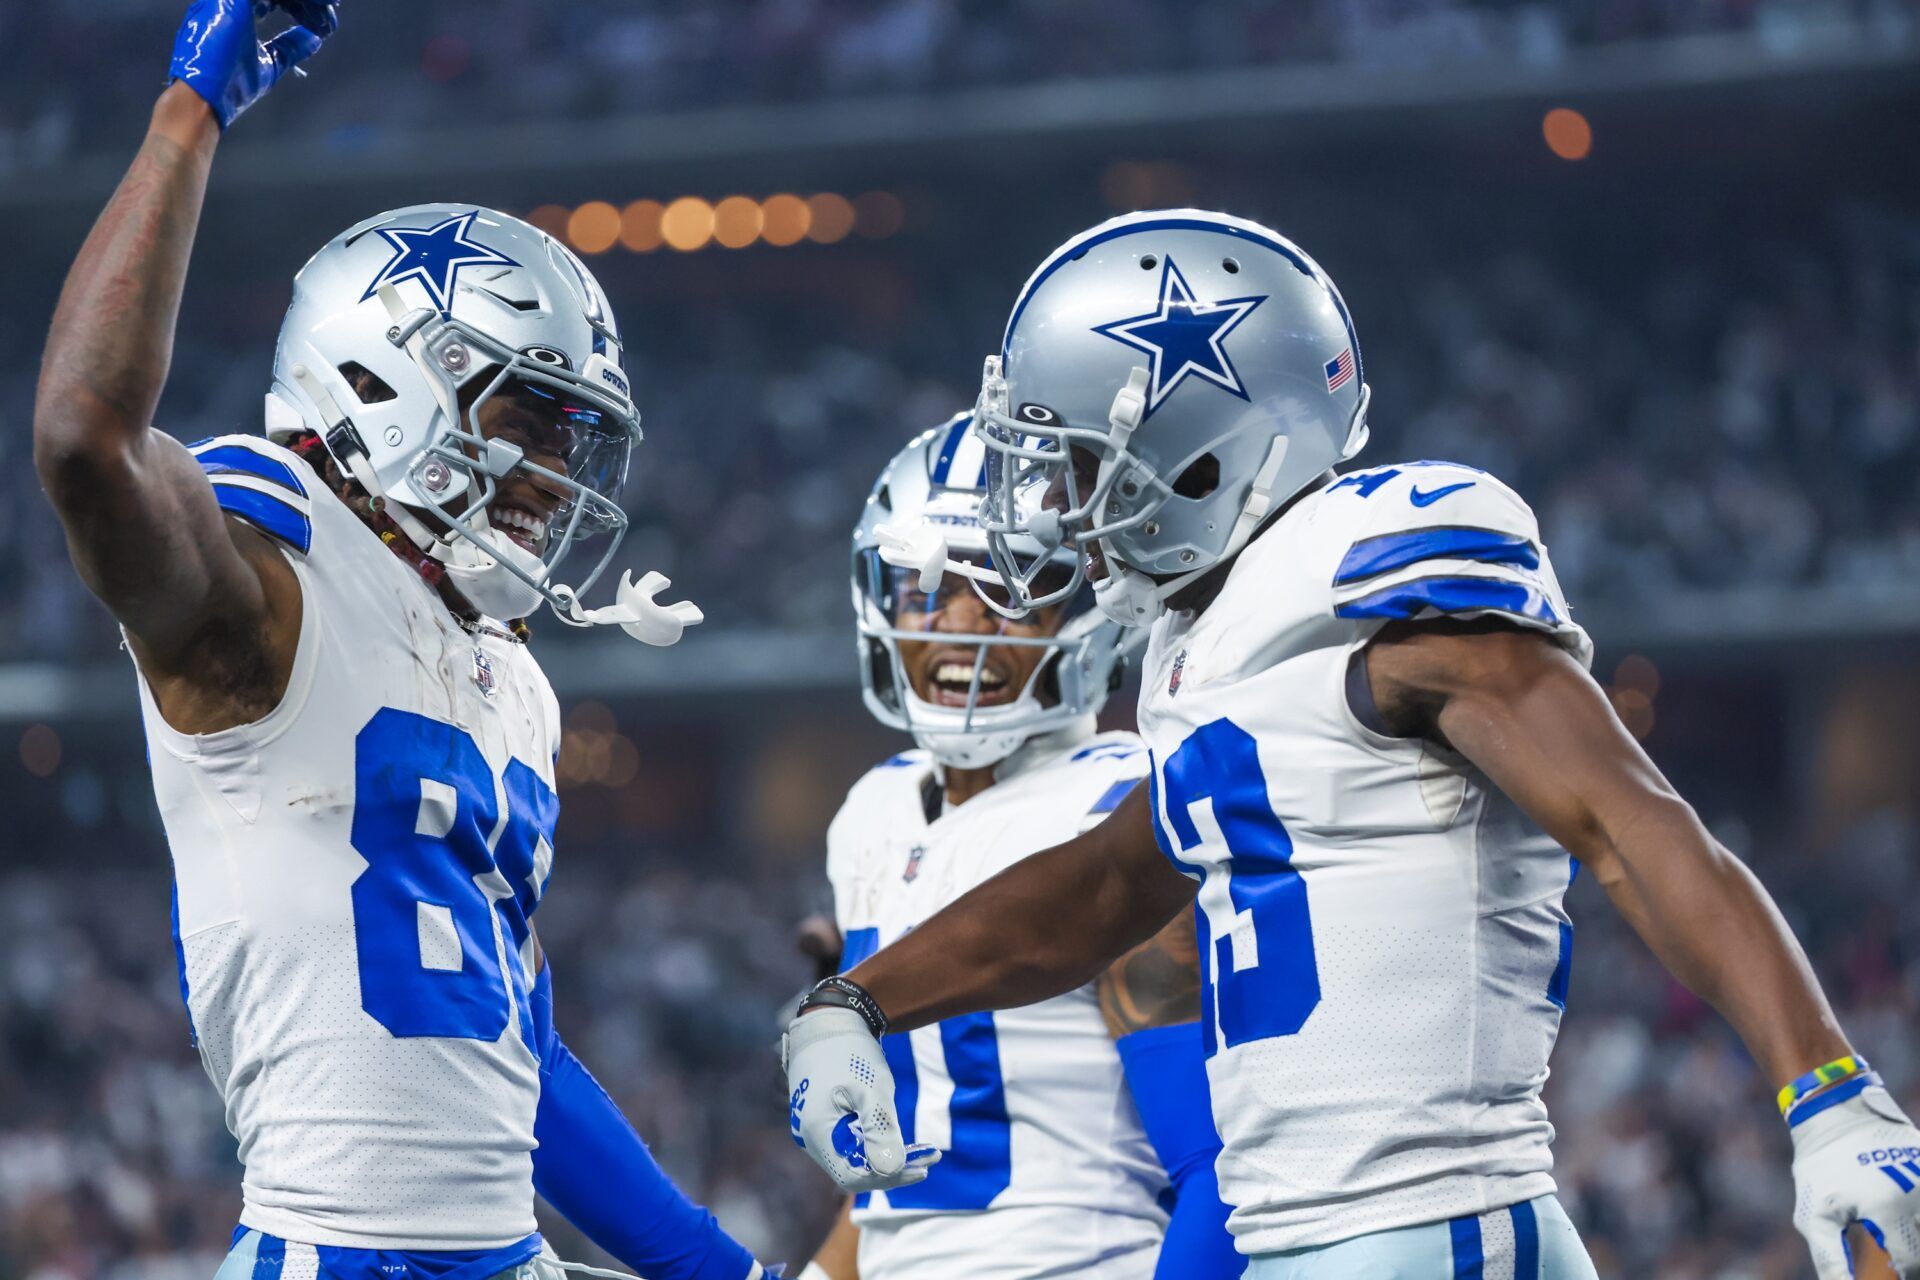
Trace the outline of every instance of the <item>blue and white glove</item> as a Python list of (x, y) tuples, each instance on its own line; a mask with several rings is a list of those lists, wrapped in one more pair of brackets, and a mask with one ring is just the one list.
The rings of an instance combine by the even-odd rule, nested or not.
[[(171, 80), (183, 81), (210, 106), (222, 130), (288, 72), (310, 57), (337, 27), (337, 0), (194, 0), (176, 37), (171, 59)], [(296, 23), (270, 40), (262, 41), (256, 32), (256, 19), (278, 7)]]
[(1920, 1132), (1871, 1074), (1806, 1099), (1787, 1114), (1795, 1153), (1792, 1168), (1797, 1193), (1793, 1222), (1809, 1244), (1819, 1280), (1845, 1280), (1853, 1274), (1844, 1232), (1857, 1221), (1888, 1254), (1902, 1280), (1920, 1280)]
[(923, 1181), (941, 1153), (929, 1145), (906, 1146), (894, 1103), (894, 1081), (879, 1043), (861, 1015), (849, 1009), (820, 1007), (798, 1014), (789, 1025), (781, 1044), (788, 1085), (790, 1130), (795, 1141), (848, 1193), (889, 1190)]

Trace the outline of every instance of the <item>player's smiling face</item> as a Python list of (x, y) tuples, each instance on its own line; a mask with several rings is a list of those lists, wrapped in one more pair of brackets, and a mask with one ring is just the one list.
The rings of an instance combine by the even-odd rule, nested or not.
[[(480, 403), (476, 417), (482, 436), (509, 441), (522, 449), (527, 462), (565, 475), (581, 431), (588, 427), (582, 416), (599, 417), (593, 411), (543, 391), (511, 383)], [(498, 481), (496, 494), (488, 508), (489, 522), (509, 538), (537, 555), (545, 551), (553, 517), (568, 495), (539, 476), (517, 468)]]
[[(900, 659), (915, 697), (938, 706), (966, 707), (981, 649), (985, 648), (977, 706), (984, 708), (1011, 703), (1026, 689), (1050, 651), (1046, 646), (968, 644), (968, 636), (1050, 637), (1057, 631), (1065, 612), (1059, 607), (1042, 610), (1017, 621), (1004, 618), (987, 607), (964, 577), (947, 573), (936, 594), (922, 593), (909, 581), (896, 588), (896, 613), (899, 629), (926, 632), (928, 640), (899, 640)], [(1035, 694), (1044, 705), (1057, 701), (1044, 679)]]

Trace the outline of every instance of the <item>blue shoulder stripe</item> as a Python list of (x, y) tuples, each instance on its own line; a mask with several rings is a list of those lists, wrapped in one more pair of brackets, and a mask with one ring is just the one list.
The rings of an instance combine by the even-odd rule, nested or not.
[(282, 461), (237, 442), (197, 450), (194, 455), (201, 467), (211, 475), (229, 472), (244, 473), (269, 481), (304, 497), (308, 494), (295, 472)]
[(1133, 778), (1116, 781), (1100, 796), (1089, 810), (1089, 814), (1103, 814), (1112, 812), (1139, 785), (1140, 779)]
[(1390, 572), (1425, 559), (1461, 559), (1537, 570), (1540, 562), (1539, 552), (1531, 540), (1523, 536), (1489, 529), (1460, 526), (1432, 527), (1371, 537), (1352, 544), (1335, 573), (1335, 587)]
[(298, 506), (269, 493), (235, 484), (223, 484), (216, 481), (213, 486), (217, 501), (222, 509), (247, 521), (305, 554), (310, 551), (312, 535), (311, 520)]
[(1508, 580), (1461, 576), (1417, 579), (1386, 588), (1336, 607), (1336, 617), (1351, 619), (1409, 619), (1429, 608), (1444, 614), (1495, 611), (1526, 618), (1545, 625), (1559, 625), (1560, 619), (1552, 606), (1540, 592), (1521, 583)]

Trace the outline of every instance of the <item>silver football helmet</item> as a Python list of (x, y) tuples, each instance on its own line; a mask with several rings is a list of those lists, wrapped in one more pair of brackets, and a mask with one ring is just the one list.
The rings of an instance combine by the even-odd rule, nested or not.
[(987, 359), (975, 427), (991, 453), (981, 518), (989, 553), (1017, 613), (1068, 598), (1080, 589), (1086, 563), (1076, 555), (1070, 581), (1049, 583), (1061, 546), (1098, 546), (1106, 570), (1094, 593), (1108, 616), (1133, 626), (1150, 623), (1172, 594), (1241, 549), (1273, 511), (1365, 443), (1368, 399), (1357, 338), (1345, 304), (1324, 271), (1291, 242), (1259, 224), (1216, 212), (1176, 210), (1123, 215), (1072, 238), (1047, 258), (1029, 279), (1013, 307), (1000, 354)]
[[(280, 440), (312, 430), (342, 468), (484, 614), (516, 619), (546, 602), (569, 623), (630, 620), (589, 616), (577, 601), (610, 564), (628, 524), (616, 498), (640, 432), (612, 310), (600, 285), (575, 255), (551, 236), (511, 216), (468, 205), (425, 205), (386, 212), (360, 223), (322, 247), (299, 272), (278, 342), (266, 413), (269, 435)], [(550, 427), (488, 438), (480, 428), (481, 406), (508, 388), (554, 401)], [(561, 499), (545, 521), (527, 512), (489, 512), (502, 481), (517, 471)], [(595, 564), (570, 587), (556, 576), (570, 551), (596, 535), (604, 539)], [(534, 460), (558, 457), (559, 469)], [(634, 588), (622, 583), (622, 605)]]
[[(973, 594), (1006, 600), (992, 573), (978, 519), (989, 454), (970, 426), (969, 412), (917, 436), (887, 464), (867, 501), (853, 536), (852, 583), (864, 701), (881, 723), (911, 733), (917, 743), (948, 767), (983, 768), (1003, 760), (1028, 739), (1099, 711), (1118, 680), (1127, 631), (1099, 614), (1086, 590), (1054, 601), (1060, 617), (1052, 634), (1009, 635), (1004, 620), (978, 610)], [(1004, 664), (994, 656), (1013, 647), (1043, 648), (1047, 653), (1021, 687), (1007, 692)], [(925, 536), (942, 548), (942, 556), (922, 569), (896, 566), (883, 554)], [(916, 695), (900, 646), (903, 641), (927, 645), (927, 682), (937, 701)], [(939, 614), (963, 601), (973, 617), (996, 622), (994, 631), (941, 626)], [(1038, 572), (1063, 583), (1073, 575), (1074, 554), (1057, 548)], [(1023, 535), (1008, 535), (1029, 559), (1043, 556), (1039, 546)], [(953, 566), (969, 565), (988, 582), (946, 570), (949, 555)]]

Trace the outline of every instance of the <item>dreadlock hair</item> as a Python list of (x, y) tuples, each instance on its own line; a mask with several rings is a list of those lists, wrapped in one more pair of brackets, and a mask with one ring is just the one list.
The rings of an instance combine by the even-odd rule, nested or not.
[[(311, 466), (323, 483), (358, 517), (373, 530), (391, 551), (416, 571), (429, 586), (439, 589), (445, 577), (444, 566), (421, 549), (384, 510), (384, 501), (376, 501), (357, 480), (346, 474), (315, 431), (303, 431), (286, 442), (286, 447)], [(510, 620), (507, 624), (515, 639), (523, 643), (530, 639), (531, 630), (524, 618)]]

